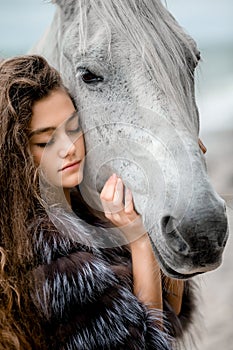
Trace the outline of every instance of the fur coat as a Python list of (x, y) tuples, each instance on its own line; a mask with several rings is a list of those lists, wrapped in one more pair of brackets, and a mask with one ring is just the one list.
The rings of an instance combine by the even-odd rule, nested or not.
[(173, 348), (174, 338), (182, 336), (183, 329), (189, 324), (192, 308), (192, 293), (189, 282), (186, 283), (181, 313), (178, 318), (173, 312), (166, 301), (166, 295), (164, 295), (164, 323), (167, 327), (167, 331), (162, 331), (157, 323), (159, 311), (149, 309), (139, 301), (133, 293), (132, 269), (130, 252), (126, 246), (114, 248), (94, 249), (75, 242), (61, 235), (51, 223), (45, 217), (40, 217), (33, 227), (33, 245), (35, 260), (33, 264), (27, 268), (24, 280), (21, 281), (21, 308), (17, 316), (21, 326), (25, 328), (25, 333), (31, 345), (32, 350), (121, 350), (167, 350)]

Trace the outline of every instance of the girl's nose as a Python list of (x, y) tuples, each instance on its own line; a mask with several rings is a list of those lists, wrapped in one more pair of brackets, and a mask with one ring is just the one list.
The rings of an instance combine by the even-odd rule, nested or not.
[(66, 157), (74, 154), (76, 149), (75, 146), (74, 142), (73, 142), (68, 138), (70, 137), (66, 137), (66, 139), (61, 141), (62, 143), (59, 148), (58, 153), (59, 157), (63, 158), (67, 158)]

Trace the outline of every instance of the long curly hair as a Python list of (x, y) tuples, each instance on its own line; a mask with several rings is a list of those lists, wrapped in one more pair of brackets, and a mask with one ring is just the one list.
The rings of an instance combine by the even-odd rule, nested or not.
[(28, 55), (0, 61), (0, 183), (1, 199), (0, 222), (0, 347), (6, 349), (22, 349), (26, 350), (31, 348), (24, 337), (24, 333), (17, 325), (12, 315), (15, 309), (20, 309), (20, 293), (18, 289), (18, 282), (30, 265), (33, 255), (28, 229), (28, 222), (33, 219), (39, 210), (43, 210), (38, 199), (38, 180), (36, 176), (37, 171), (29, 148), (29, 125), (32, 115), (32, 107), (35, 102), (47, 96), (55, 89), (63, 89), (67, 91), (58, 72), (48, 64), (44, 58), (36, 55)]

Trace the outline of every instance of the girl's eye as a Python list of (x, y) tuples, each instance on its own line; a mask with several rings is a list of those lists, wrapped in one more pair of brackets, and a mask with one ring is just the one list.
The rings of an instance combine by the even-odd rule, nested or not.
[(45, 148), (45, 147), (53, 144), (54, 142), (54, 140), (52, 139), (46, 143), (36, 143), (35, 145), (41, 148)]
[(76, 133), (78, 133), (82, 131), (80, 126), (76, 127), (78, 128), (67, 130), (67, 133), (71, 134)]

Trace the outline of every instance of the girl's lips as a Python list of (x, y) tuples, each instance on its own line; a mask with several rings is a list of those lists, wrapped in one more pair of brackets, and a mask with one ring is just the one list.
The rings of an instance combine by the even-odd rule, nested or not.
[(82, 160), (78, 161), (65, 165), (60, 171), (72, 170), (78, 168), (81, 162), (81, 161)]

